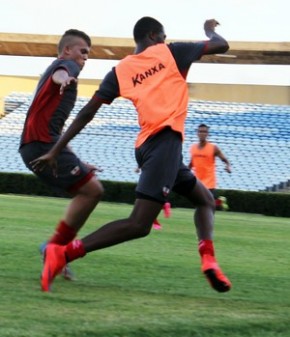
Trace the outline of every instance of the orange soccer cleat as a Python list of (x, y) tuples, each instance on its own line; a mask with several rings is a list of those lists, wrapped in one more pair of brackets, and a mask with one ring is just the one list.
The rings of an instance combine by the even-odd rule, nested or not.
[(46, 292), (50, 291), (51, 285), (55, 277), (62, 271), (66, 264), (65, 251), (65, 246), (62, 246), (54, 244), (47, 244), (44, 254), (44, 261), (43, 268), (41, 276), (41, 287), (42, 291), (46, 291)]
[(204, 254), (202, 257), (202, 268), (201, 266), (202, 271), (206, 277), (212, 288), (219, 292), (226, 292), (230, 290), (231, 288), (231, 283), (228, 278), (224, 275), (217, 263), (215, 257), (211, 255)]
[[(67, 263), (62, 270), (61, 273), (61, 274), (65, 280), (72, 281), (75, 279), (74, 273), (72, 271), (69, 265)], [(39, 249), (42, 256), (42, 262), (44, 262), (44, 254), (46, 247), (48, 243), (46, 242), (45, 242), (40, 245)]]

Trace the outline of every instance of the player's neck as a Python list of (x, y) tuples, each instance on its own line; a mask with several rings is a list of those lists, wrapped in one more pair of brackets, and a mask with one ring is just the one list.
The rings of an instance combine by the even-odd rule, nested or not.
[(137, 43), (135, 47), (134, 54), (139, 54), (146, 50), (147, 48), (151, 46), (156, 45), (156, 42), (151, 40), (152, 39), (147, 38), (144, 38), (144, 40)]
[(199, 143), (199, 147), (203, 147), (207, 144), (207, 140), (200, 140)]

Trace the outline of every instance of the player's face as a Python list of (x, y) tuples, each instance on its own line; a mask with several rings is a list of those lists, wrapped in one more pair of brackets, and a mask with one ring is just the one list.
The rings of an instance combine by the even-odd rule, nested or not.
[(208, 135), (208, 129), (205, 127), (202, 127), (198, 128), (197, 134), (199, 139), (202, 141), (206, 140), (206, 139)]
[(85, 63), (88, 58), (89, 52), (90, 52), (90, 48), (84, 40), (80, 38), (78, 38), (74, 41), (76, 42), (70, 46), (69, 49), (69, 59), (73, 60), (79, 65), (81, 69), (84, 67)]

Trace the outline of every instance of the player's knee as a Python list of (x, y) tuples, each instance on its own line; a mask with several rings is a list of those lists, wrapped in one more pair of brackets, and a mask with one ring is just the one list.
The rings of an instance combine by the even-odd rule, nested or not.
[(149, 235), (150, 234), (151, 226), (151, 225), (149, 226), (142, 226), (140, 231), (141, 235), (141, 237), (145, 237)]
[(102, 199), (104, 193), (104, 189), (102, 185), (100, 184), (94, 189), (93, 194), (93, 196), (96, 201), (98, 201)]
[(140, 238), (145, 237), (149, 234), (152, 226), (151, 225), (147, 225), (143, 223), (137, 222), (138, 223), (134, 222), (136, 223), (132, 223), (132, 229), (133, 227), (135, 234), (136, 232), (136, 237)]
[(209, 208), (215, 209), (215, 200), (212, 194), (208, 190), (208, 194), (207, 192), (203, 197), (200, 202), (201, 205), (204, 206), (211, 207)]
[(214, 210), (215, 210), (216, 206), (215, 204), (215, 200), (212, 194), (210, 194), (206, 201), (208, 206)]
[(91, 199), (95, 201), (96, 203), (102, 199), (104, 193), (104, 189), (102, 184), (97, 180), (95, 180), (95, 181), (91, 183), (88, 189), (87, 189), (85, 194)]

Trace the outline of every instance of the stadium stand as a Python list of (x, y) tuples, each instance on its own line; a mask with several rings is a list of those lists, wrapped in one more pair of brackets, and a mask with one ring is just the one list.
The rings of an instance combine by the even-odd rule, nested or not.
[[(197, 141), (196, 134), (196, 127), (203, 122), (210, 126), (210, 140), (218, 144), (229, 159), (231, 163), (233, 171), (230, 175), (223, 171), (223, 165), (217, 160), (218, 180), (218, 188), (223, 189), (228, 189), (254, 191), (275, 191), (290, 186), (290, 105), (267, 105), (248, 103), (237, 103), (205, 101), (190, 101), (186, 126), (186, 136), (184, 144), (184, 162), (189, 163), (189, 148), (192, 142)], [(71, 144), (75, 152), (84, 160), (103, 168), (103, 172), (99, 174), (101, 180), (137, 182), (137, 176), (135, 172), (136, 164), (134, 156), (134, 141), (138, 131), (137, 116), (133, 106), (129, 101), (122, 99), (117, 99), (112, 104), (103, 106), (92, 122), (77, 136), (73, 139)], [(22, 162), (18, 152), (19, 140), (28, 106), (32, 95), (21, 93), (13, 93), (5, 98), (5, 117), (0, 119), (0, 142), (1, 146), (0, 165), (0, 172), (29, 172)], [(88, 99), (80, 97), (77, 101), (74, 109), (68, 121), (68, 125)]]

